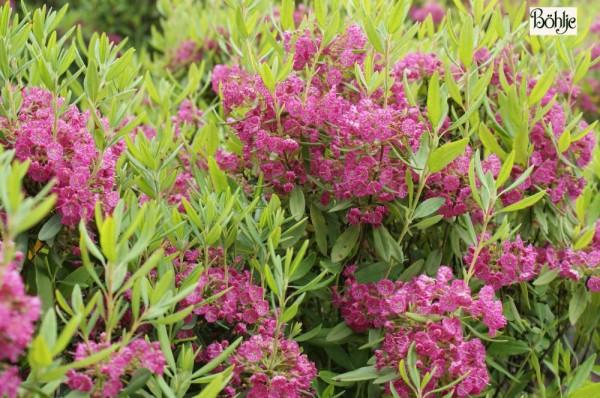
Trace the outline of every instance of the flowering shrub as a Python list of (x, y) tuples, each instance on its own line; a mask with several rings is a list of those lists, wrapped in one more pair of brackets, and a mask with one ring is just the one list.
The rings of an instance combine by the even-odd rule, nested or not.
[(141, 21), (130, 30), (137, 50), (105, 34), (68, 30), (81, 11), (24, 10), (5, 5), (0, 10), (0, 381), (0, 396), (185, 397), (472, 397), (589, 397), (596, 392), (600, 277), (600, 152), (593, 92), (597, 48), (587, 45), (597, 34), (593, 15), (580, 15), (578, 36), (528, 36), (526, 5), (511, 2), (321, 1), (305, 2), (162, 0), (130, 16), (161, 15), (149, 34)]

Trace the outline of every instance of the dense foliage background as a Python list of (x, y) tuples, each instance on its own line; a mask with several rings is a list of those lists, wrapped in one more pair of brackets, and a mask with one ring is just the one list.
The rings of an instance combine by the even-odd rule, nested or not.
[(578, 36), (529, 36), (528, 4), (505, 0), (437, 3), (381, 0), (282, 2), (234, 0), (81, 1), (7, 2), (0, 10), (0, 391), (2, 397), (350, 397), (599, 397), (597, 354), (600, 349), (600, 149), (598, 142), (600, 67), (600, 5), (539, 1), (542, 6), (579, 6)]

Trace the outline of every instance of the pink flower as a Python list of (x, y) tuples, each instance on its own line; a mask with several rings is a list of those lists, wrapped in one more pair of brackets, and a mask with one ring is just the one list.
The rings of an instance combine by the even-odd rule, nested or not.
[[(476, 259), (474, 264), (475, 276), (491, 286), (496, 290), (504, 286), (508, 286), (515, 283), (528, 281), (534, 278), (539, 271), (536, 251), (532, 245), (525, 246), (521, 239), (520, 235), (517, 235), (514, 242), (507, 240), (501, 245), (495, 242), (483, 248)], [(468, 254), (464, 256), (464, 260), (467, 265), (471, 264), (474, 258), (475, 246), (471, 245)], [(492, 237), (486, 234), (486, 240)]]
[(18, 369), (16, 366), (9, 366), (3, 369), (2, 368), (3, 365), (0, 364), (0, 397), (16, 398), (18, 394), (18, 388), (21, 383), (21, 380), (19, 376)]
[(433, 22), (437, 24), (441, 22), (445, 15), (445, 10), (439, 4), (434, 1), (430, 1), (422, 7), (415, 7), (411, 8), (410, 13), (410, 17), (415, 21), (422, 22), (426, 19), (428, 15), (431, 15)]
[(73, 390), (77, 390), (85, 392), (90, 392), (93, 387), (93, 383), (91, 378), (87, 374), (79, 373), (73, 370), (69, 370), (67, 373), (67, 384), (69, 388)]
[[(16, 363), (31, 340), (35, 327), (35, 323), (38, 319), (40, 314), (41, 304), (39, 298), (30, 296), (26, 294), (25, 287), (20, 275), (17, 270), (18, 262), (23, 256), (19, 253), (15, 262), (5, 265), (0, 263), (0, 267), (4, 268), (4, 273), (3, 278), (0, 282), (0, 361), (6, 359)], [(0, 242), (0, 262), (3, 258), (2, 251), (2, 245)]]
[[(112, 398), (117, 396), (124, 387), (121, 378), (132, 375), (140, 368), (146, 368), (154, 375), (162, 375), (166, 361), (163, 355), (158, 342), (149, 343), (145, 339), (139, 338), (131, 341), (118, 351), (113, 353), (99, 363), (96, 363), (88, 368), (76, 372), (71, 370), (67, 374), (67, 384), (71, 389), (90, 393), (95, 396), (100, 392), (102, 397)], [(89, 344), (77, 343), (75, 354), (75, 360), (80, 361), (110, 346), (108, 342), (96, 343), (90, 340)]]
[[(281, 335), (276, 341), (269, 332), (264, 331), (252, 336), (248, 340), (242, 343), (235, 354), (231, 358), (235, 373), (233, 385), (239, 388), (238, 392), (246, 392), (248, 397), (302, 398), (312, 396), (310, 384), (317, 374), (316, 366), (309, 361), (306, 355), (302, 354), (298, 345), (295, 341), (284, 339)], [(277, 343), (277, 352), (273, 350)], [(269, 366), (273, 363), (274, 367)]]

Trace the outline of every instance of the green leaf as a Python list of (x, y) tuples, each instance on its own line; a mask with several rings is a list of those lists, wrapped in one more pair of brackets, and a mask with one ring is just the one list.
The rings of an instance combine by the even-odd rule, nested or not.
[[(540, 274), (540, 275), (533, 283), (533, 285), (538, 286), (542, 286), (550, 283), (559, 276), (559, 269), (557, 269), (547, 270), (547, 267), (544, 267), (544, 268)], [(546, 269), (546, 272), (544, 272), (544, 269)]]
[(279, 295), (279, 291), (278, 286), (275, 280), (272, 272), (268, 264), (265, 264), (263, 269), (263, 273), (266, 281), (269, 288), (274, 294), (278, 296)]
[(419, 371), (416, 366), (417, 359), (417, 355), (415, 349), (415, 342), (413, 342), (410, 347), (408, 352), (406, 364), (408, 369), (408, 373), (413, 386), (420, 386), (420, 378)]
[(565, 130), (561, 135), (558, 141), (558, 149), (560, 153), (563, 153), (568, 150), (569, 147), (571, 143), (571, 134), (569, 130)]
[(582, 249), (588, 246), (591, 241), (593, 240), (595, 233), (595, 228), (590, 228), (576, 240), (573, 249), (577, 251)]
[(155, 319), (151, 322), (154, 324), (163, 324), (167, 325), (174, 324), (181, 321), (191, 313), (195, 308), (193, 305), (187, 307), (182, 310), (169, 315), (165, 317)]
[(377, 51), (381, 54), (384, 54), (385, 51), (383, 41), (373, 22), (372, 18), (368, 14), (364, 19), (364, 25), (367, 36), (370, 43), (374, 48)]
[(594, 354), (589, 357), (579, 366), (570, 383), (567, 389), (567, 396), (570, 396), (571, 393), (577, 390), (584, 385), (589, 378), (591, 372), (595, 363), (596, 358), (597, 354)]
[(156, 103), (160, 103), (161, 99), (161, 97), (158, 92), (152, 80), (152, 77), (149, 71), (147, 71), (145, 77), (144, 82), (144, 86), (146, 89), (152, 100)]
[(579, 56), (580, 60), (577, 64), (574, 75), (573, 80), (573, 84), (577, 84), (581, 79), (585, 77), (590, 67), (591, 63), (591, 48), (586, 51), (582, 52)]
[(28, 212), (25, 218), (20, 220), (15, 232), (18, 233), (23, 232), (27, 230), (38, 223), (52, 210), (57, 197), (54, 193), (53, 195), (49, 196), (42, 201), (37, 205), (33, 211)]
[(325, 339), (328, 342), (338, 342), (350, 336), (354, 333), (352, 329), (347, 326), (343, 321), (329, 331)]
[(464, 66), (468, 69), (472, 63), (474, 52), (474, 36), (473, 21), (471, 15), (469, 15), (463, 22), (460, 35), (459, 52), (459, 57)]
[(321, 48), (323, 48), (330, 44), (338, 30), (340, 22), (340, 14), (337, 10), (329, 19), (327, 23), (327, 26), (323, 34), (323, 38), (321, 42)]
[(215, 398), (222, 390), (225, 386), (223, 384), (223, 374), (217, 374), (214, 378), (195, 398)]
[(413, 215), (413, 219), (425, 217), (430, 215), (437, 211), (444, 204), (446, 199), (442, 197), (436, 197), (434, 198), (430, 198), (419, 204)]
[(135, 372), (128, 383), (126, 387), (121, 391), (119, 396), (124, 397), (128, 397), (136, 394), (133, 394), (145, 386), (149, 379), (152, 374), (149, 369), (144, 368), (140, 367)]
[(574, 294), (570, 301), (568, 313), (569, 315), (569, 319), (572, 325), (575, 325), (585, 310), (589, 299), (589, 294), (587, 288), (583, 285), (580, 284)]
[(322, 327), (322, 325), (320, 325), (315, 328), (309, 331), (294, 338), (295, 341), (300, 342), (308, 341), (312, 339), (314, 337), (321, 331)]
[(389, 18), (388, 23), (389, 21), (388, 29), (389, 33), (393, 34), (401, 28), (408, 11), (407, 9), (410, 7), (410, 3), (403, 1), (398, 1), (392, 9)]
[(544, 96), (554, 81), (554, 79), (556, 72), (556, 65), (552, 64), (549, 69), (545, 71), (541, 77), (536, 83), (533, 89), (532, 89), (528, 98), (528, 105), (531, 106), (538, 103)]
[(452, 74), (452, 70), (448, 64), (445, 68), (445, 83), (448, 88), (448, 91), (452, 99), (457, 102), (461, 106), (463, 106), (463, 100), (461, 95), (460, 90)]
[(583, 130), (575, 135), (571, 137), (571, 142), (575, 142), (583, 138), (592, 130), (597, 126), (598, 122), (598, 120), (596, 120), (588, 126)]
[(581, 387), (573, 391), (569, 398), (590, 398), (595, 396), (600, 390), (600, 383), (596, 383), (588, 382)]
[(282, 3), (280, 12), (281, 18), (281, 25), (282, 29), (286, 31), (289, 30), (293, 30), (294, 26), (294, 21), (293, 16), (295, 5), (294, 0), (283, 0)]
[(433, 173), (440, 171), (447, 165), (463, 153), (469, 141), (469, 138), (464, 138), (458, 141), (448, 143), (434, 150), (428, 162), (429, 169)]
[(438, 72), (436, 71), (431, 78), (429, 82), (428, 88), (427, 101), (427, 112), (429, 120), (435, 130), (439, 123), (442, 116), (442, 111), (440, 105), (440, 88)]
[(503, 163), (500, 171), (496, 180), (495, 185), (496, 189), (502, 186), (507, 180), (510, 176), (511, 172), (513, 168), (516, 152), (513, 150), (506, 158)]
[(305, 293), (302, 293), (295, 301), (290, 307), (286, 308), (282, 315), (281, 320), (282, 323), (286, 323), (293, 319), (296, 315), (298, 311), (299, 307), (303, 300), (305, 296)]
[(360, 226), (350, 226), (338, 237), (332, 249), (331, 257), (333, 262), (339, 262), (345, 259), (351, 252), (357, 243), (360, 236)]
[(217, 242), (220, 238), (222, 234), (222, 228), (220, 224), (215, 224), (206, 235), (204, 242), (207, 246), (210, 246)]
[(63, 327), (59, 336), (56, 342), (51, 348), (51, 356), (56, 356), (63, 352), (64, 349), (66, 348), (73, 338), (73, 336), (76, 332), (80, 323), (82, 315), (78, 313), (71, 318), (67, 324)]
[(501, 356), (510, 356), (523, 354), (528, 352), (531, 350), (527, 343), (523, 341), (519, 340), (515, 340), (511, 338), (509, 341), (500, 343), (498, 342), (493, 342), (485, 352), (492, 357)]
[(390, 260), (392, 247), (389, 240), (389, 233), (386, 228), (383, 225), (379, 228), (373, 228), (373, 237), (376, 254), (383, 260), (387, 262)]
[(338, 375), (333, 378), (335, 381), (346, 382), (353, 382), (371, 380), (376, 379), (382, 375), (376, 370), (374, 366), (366, 366), (361, 368)]
[(100, 245), (105, 256), (107, 260), (111, 262), (115, 262), (117, 258), (117, 253), (116, 249), (117, 243), (116, 228), (115, 221), (113, 217), (109, 216), (109, 217), (105, 219), (100, 230)]
[(323, 29), (327, 24), (327, 6), (325, 2), (325, 0), (315, 0), (314, 5), (314, 11), (317, 22), (319, 26)]
[(523, 165), (528, 165), (530, 139), (529, 138), (529, 133), (528, 124), (526, 120), (522, 120), (518, 127), (514, 138), (512, 147), (516, 153), (515, 160), (518, 164)]
[(493, 135), (485, 125), (484, 123), (480, 123), (479, 130), (479, 137), (484, 147), (494, 154), (498, 155), (501, 159), (505, 159), (507, 155), (505, 151), (501, 148), (497, 142), (495, 137)]
[(60, 230), (62, 226), (61, 219), (61, 214), (55, 214), (43, 225), (38, 234), (38, 239), (41, 241), (47, 241), (53, 238), (57, 235)]
[(215, 358), (208, 363), (192, 374), (192, 378), (196, 378), (201, 376), (210, 372), (214, 369), (220, 364), (224, 361), (231, 356), (232, 352), (240, 345), (244, 338), (240, 337), (231, 344), (221, 353)]
[(315, 235), (315, 239), (319, 250), (323, 255), (327, 255), (327, 226), (323, 215), (316, 205), (311, 204), (310, 209), (310, 213), (311, 221), (313, 225)]
[(90, 101), (94, 103), (97, 100), (100, 82), (97, 69), (97, 65), (94, 59), (90, 58), (87, 69), (85, 74), (84, 85), (85, 91)]
[[(472, 195), (478, 205), (480, 209), (485, 210), (482, 203), (479, 191), (477, 188), (477, 181), (475, 175), (475, 159), (473, 156), (470, 161), (468, 173), (469, 181), (469, 187), (470, 185)], [(478, 157), (479, 152), (477, 150), (475, 157)], [(487, 202), (486, 205), (487, 207)]]
[(266, 62), (263, 62), (260, 67), (260, 74), (264, 84), (267, 89), (272, 92), (274, 91), (276, 82), (275, 79), (273, 72), (269, 66)]
[(305, 200), (304, 196), (303, 191), (298, 185), (292, 191), (290, 195), (290, 199), (289, 203), (290, 207), (290, 211), (293, 217), (299, 222), (304, 216), (305, 210)]
[(34, 369), (49, 367), (52, 363), (52, 356), (48, 347), (42, 335), (38, 335), (33, 339), (28, 355), (28, 360), (31, 365)]
[(216, 192), (220, 193), (226, 190), (228, 187), (226, 174), (222, 171), (213, 157), (209, 157), (208, 161), (209, 173), (214, 187)]
[(441, 220), (443, 219), (443, 215), (436, 215), (431, 217), (423, 219), (418, 223), (414, 225), (419, 229), (424, 229), (436, 224)]
[(247, 39), (249, 35), (248, 32), (242, 11), (241, 7), (237, 7), (235, 11), (235, 20), (237, 29), (240, 35), (243, 39)]
[(518, 211), (527, 208), (533, 205), (543, 198), (546, 194), (546, 191), (541, 191), (533, 195), (525, 198), (513, 204), (501, 209), (497, 214)]

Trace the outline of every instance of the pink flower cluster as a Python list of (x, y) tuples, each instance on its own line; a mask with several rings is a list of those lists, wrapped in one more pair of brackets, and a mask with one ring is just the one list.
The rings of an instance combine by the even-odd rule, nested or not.
[[(173, 261), (177, 269), (176, 284), (181, 283), (201, 261), (208, 268), (203, 272), (194, 291), (180, 302), (180, 307), (197, 306), (189, 317), (189, 321), (196, 315), (202, 316), (209, 325), (218, 322), (224, 322), (233, 327), (235, 333), (242, 335), (248, 333), (248, 326), (258, 326), (267, 316), (270, 312), (270, 305), (264, 298), (264, 289), (254, 284), (249, 271), (245, 270), (239, 271), (232, 267), (225, 265), (224, 253), (221, 247), (216, 248), (208, 247), (208, 258), (199, 259), (200, 250), (189, 250)], [(220, 297), (210, 303), (199, 306), (206, 298), (223, 293)], [(177, 252), (172, 246), (166, 250), (167, 255)], [(237, 257), (234, 265), (242, 263), (242, 259)], [(185, 332), (179, 337), (189, 337), (191, 331), (187, 331), (187, 336)]]
[[(387, 211), (387, 202), (407, 196), (406, 166), (395, 152), (418, 149), (421, 134), (428, 126), (420, 119), (420, 109), (409, 107), (401, 80), (395, 78), (390, 97), (385, 100), (381, 89), (371, 94), (350, 87), (360, 87), (354, 66), (363, 67), (366, 37), (358, 26), (350, 25), (345, 32), (337, 37), (325, 48), (319, 50), (321, 37), (310, 30), (285, 34), (284, 43), (294, 60), (293, 71), (286, 79), (278, 83), (273, 94), (265, 86), (259, 75), (251, 75), (238, 67), (216, 66), (212, 76), (213, 89), (221, 93), (223, 107), (233, 129), (243, 144), (241, 161), (236, 162), (231, 154), (221, 152), (217, 158), (222, 168), (245, 175), (249, 169), (255, 175), (263, 173), (266, 181), (278, 192), (289, 193), (298, 185), (326, 205), (332, 200), (352, 199), (354, 205), (348, 214), (348, 221), (352, 223), (367, 223), (378, 226)], [(412, 78), (424, 77), (441, 68), (441, 64), (434, 55), (410, 54), (390, 73), (391, 77), (406, 70)]]
[(15, 366), (6, 366), (0, 363), (0, 397), (16, 398), (18, 394), (18, 388), (21, 383), (21, 379), (19, 376), (19, 369)]
[[(387, 337), (376, 353), (378, 369), (389, 367), (397, 368), (400, 359), (406, 359), (411, 342), (416, 341), (417, 365), (423, 373), (436, 369), (435, 374), (427, 388), (432, 390), (440, 380), (456, 379), (464, 374), (469, 373), (456, 387), (457, 396), (477, 395), (482, 391), (489, 379), (485, 366), (485, 350), (478, 338), (465, 342), (458, 313), (470, 315), (472, 319), (488, 326), (490, 337), (506, 325), (507, 320), (502, 314), (502, 302), (494, 300), (494, 291), (491, 286), (485, 285), (475, 298), (464, 281), (454, 279), (451, 269), (444, 266), (440, 267), (436, 279), (422, 275), (405, 284), (384, 279), (376, 283), (359, 284), (353, 274), (356, 267), (352, 266), (345, 270), (345, 288), (342, 294), (334, 289), (333, 304), (339, 308), (346, 323), (356, 332), (363, 332), (370, 328), (384, 328)], [(400, 378), (394, 381), (394, 386), (407, 397), (408, 387)]]
[[(130, 342), (119, 351), (111, 355), (107, 360), (103, 360), (100, 365), (96, 364), (82, 371), (68, 370), (67, 375), (67, 384), (70, 389), (89, 393), (93, 391), (95, 395), (109, 398), (116, 397), (124, 387), (124, 382), (128, 376), (132, 376), (139, 368), (144, 368), (156, 375), (162, 375), (166, 362), (158, 342), (149, 343), (141, 337)], [(109, 342), (97, 343), (91, 341), (86, 344), (82, 342), (77, 344), (74, 361), (80, 361), (110, 346)]]
[(0, 245), (0, 396), (6, 396), (13, 398), (17, 396), (17, 389), (20, 383), (17, 367), (2, 363), (6, 361), (16, 363), (31, 340), (35, 329), (35, 323), (39, 318), (41, 306), (39, 298), (27, 295), (25, 287), (17, 268), (19, 262), (22, 258), (22, 254), (18, 253), (14, 262), (7, 264), (2, 264), (3, 254), (1, 242)]
[[(530, 158), (530, 165), (535, 166), (530, 179), (532, 184), (545, 187), (552, 202), (556, 203), (566, 196), (574, 200), (580, 195), (585, 183), (585, 179), (576, 173), (577, 168), (583, 169), (590, 163), (595, 143), (593, 130), (580, 140), (572, 143), (566, 152), (562, 154), (572, 163), (570, 164), (561, 159), (555, 145), (544, 128), (542, 122), (538, 122), (532, 129), (530, 139), (534, 146), (534, 150)], [(555, 102), (548, 113), (543, 118), (544, 123), (550, 128), (555, 140), (559, 140), (565, 129), (565, 116), (560, 102)], [(557, 92), (551, 88), (542, 100), (541, 105), (546, 105)], [(572, 137), (587, 127), (586, 122), (580, 122), (578, 130), (572, 131)]]
[(442, 63), (435, 54), (415, 52), (408, 54), (394, 66), (393, 74), (400, 82), (406, 73), (407, 80), (410, 82), (422, 79), (433, 75), (437, 71), (439, 75), (443, 76), (444, 72), (444, 67)]
[[(241, 393), (245, 393), (247, 397), (254, 398), (270, 397), (277, 398), (298, 398), (312, 396), (310, 384), (317, 374), (316, 366), (301, 352), (299, 345), (294, 341), (285, 339), (281, 336), (274, 338), (276, 323), (275, 318), (266, 318), (258, 328), (257, 333), (251, 336), (241, 344), (229, 359), (230, 363), (234, 366), (234, 376), (231, 384), (224, 389), (225, 396), (234, 397)], [(201, 362), (207, 363), (221, 354), (230, 345), (227, 340), (212, 342), (199, 353)], [(224, 365), (220, 365), (214, 370), (219, 371), (223, 370)]]
[[(455, 394), (460, 397), (466, 397), (480, 394), (490, 381), (485, 364), (485, 348), (479, 339), (464, 340), (460, 321), (455, 318), (445, 318), (440, 322), (428, 324), (425, 328), (401, 328), (397, 331), (386, 335), (380, 349), (375, 352), (377, 369), (390, 368), (398, 368), (399, 361), (406, 358), (411, 345), (413, 342), (418, 357), (416, 366), (423, 376), (427, 372), (434, 372), (433, 376), (425, 387), (424, 392), (430, 391), (440, 386), (435, 384), (442, 380), (455, 380), (465, 375), (468, 375), (454, 387)], [(406, 398), (414, 396), (409, 386), (401, 379), (397, 379), (392, 382), (399, 395)]]
[[(508, 239), (502, 244), (495, 242), (483, 248), (475, 260), (474, 266), (475, 276), (483, 281), (497, 290), (504, 286), (508, 286), (514, 283), (529, 281), (536, 276), (539, 271), (537, 264), (537, 254), (535, 248), (531, 245), (525, 246), (520, 236), (518, 234), (513, 242)], [(471, 245), (468, 252), (464, 257), (465, 264), (468, 266), (473, 262), (476, 247)], [(491, 239), (490, 235), (486, 234), (485, 239)]]
[[(310, 386), (311, 382), (317, 375), (317, 370), (314, 364), (302, 353), (296, 341), (284, 339), (281, 336), (277, 339), (265, 333), (260, 333), (252, 336), (241, 344), (231, 359), (231, 363), (235, 366), (233, 384), (247, 393), (247, 398), (297, 398), (313, 396)], [(227, 390), (229, 396), (235, 396), (235, 391), (232, 387)]]
[(434, 1), (430, 1), (421, 7), (412, 7), (410, 11), (410, 16), (414, 21), (419, 22), (423, 22), (430, 15), (434, 23), (440, 23), (444, 17), (446, 13), (444, 9), (441, 5)]
[[(442, 171), (432, 174), (427, 180), (427, 185), (428, 189), (425, 193), (425, 198), (440, 197), (445, 198), (444, 204), (437, 212), (447, 218), (451, 218), (468, 212), (472, 213), (475, 219), (481, 220), (483, 215), (481, 210), (473, 198), (468, 178), (468, 171), (472, 153), (471, 147), (467, 147), (462, 155), (458, 157), (445, 167)], [(495, 155), (491, 153), (482, 163), (482, 168), (484, 173), (491, 172), (494, 177), (498, 175), (501, 165), (499, 158)], [(477, 187), (481, 183), (477, 181)]]
[(226, 270), (222, 268), (209, 268), (201, 277), (194, 292), (182, 300), (180, 307), (186, 307), (193, 305), (197, 305), (207, 298), (227, 290), (228, 291), (211, 303), (200, 306), (193, 311), (194, 314), (202, 316), (206, 322), (211, 323), (222, 321), (234, 326), (235, 332), (239, 334), (247, 334), (248, 326), (257, 324), (270, 313), (269, 303), (264, 298), (264, 288), (252, 284), (250, 273), (246, 271), (238, 272), (232, 268)]
[(587, 287), (591, 291), (600, 291), (600, 248), (597, 247), (587, 251), (583, 250), (562, 249), (556, 250), (551, 247), (538, 248), (538, 262), (543, 263), (547, 263), (550, 270), (555, 269), (559, 269), (559, 275), (563, 278), (569, 278), (578, 281), (584, 275), (588, 275)]
[(190, 39), (182, 41), (177, 48), (176, 48), (168, 66), (169, 69), (176, 69), (187, 66), (192, 63), (201, 61), (204, 52), (202, 47), (195, 41)]
[[(37, 185), (56, 180), (52, 192), (57, 194), (56, 211), (62, 215), (61, 223), (71, 226), (77, 224), (80, 220), (89, 218), (93, 215), (95, 203), (101, 201), (104, 211), (111, 212), (119, 199), (119, 195), (115, 188), (115, 166), (118, 158), (124, 149), (124, 141), (106, 149), (103, 153), (99, 153), (89, 129), (91, 119), (89, 112), (81, 113), (74, 105), (70, 105), (59, 115), (54, 112), (52, 93), (39, 88), (22, 89), (22, 104), (15, 124), (4, 118), (0, 118), (0, 128), (8, 132), (6, 145), (15, 149), (17, 159), (21, 161), (31, 160), (31, 164), (27, 174), (33, 183), (31, 189), (38, 189)], [(57, 110), (63, 106), (64, 98), (57, 98)]]

